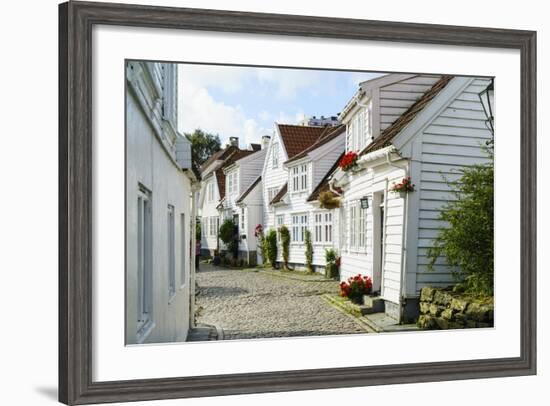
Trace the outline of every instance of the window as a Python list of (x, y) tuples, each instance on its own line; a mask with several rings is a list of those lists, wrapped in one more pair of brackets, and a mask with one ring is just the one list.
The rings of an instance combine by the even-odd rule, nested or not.
[(208, 218), (209, 222), (209, 225), (210, 237), (216, 237), (218, 233), (218, 230), (219, 218), (215, 216), (213, 216)]
[(357, 210), (358, 210), (358, 247), (363, 248), (365, 247), (366, 237), (366, 232), (365, 209), (362, 209), (359, 202)]
[(353, 202), (349, 209), (349, 247), (355, 249), (366, 248), (366, 210), (361, 208), (360, 202)]
[(238, 184), (237, 173), (235, 170), (227, 175), (227, 191), (229, 195), (230, 195), (237, 192), (238, 188)]
[(280, 243), (281, 239), (280, 233), (279, 231), (280, 227), (284, 225), (284, 215), (277, 215), (276, 218), (277, 237), (277, 239)]
[(325, 213), (325, 242), (332, 242), (332, 213)]
[(305, 239), (305, 231), (307, 230), (308, 226), (308, 215), (306, 214), (302, 214), (300, 217), (300, 233), (301, 241), (303, 242)]
[(314, 242), (318, 243), (322, 243), (323, 241), (323, 235), (322, 237), (323, 229), (323, 217), (322, 213), (316, 213), (314, 216)]
[(151, 192), (140, 186), (138, 191), (137, 212), (137, 267), (138, 293), (137, 297), (138, 301), (137, 306), (137, 332), (138, 336), (142, 336), (145, 330), (152, 320), (152, 226), (151, 203)]
[(245, 233), (245, 210), (243, 206), (241, 209), (241, 234)]
[(314, 243), (332, 243), (332, 213), (326, 213), (320, 212), (314, 214)]
[(301, 178), (300, 186), (300, 190), (306, 190), (307, 188), (307, 164), (305, 165), (301, 165), (300, 170), (301, 174), (300, 178)]
[(298, 192), (307, 190), (308, 186), (308, 178), (307, 174), (308, 170), (308, 165), (304, 164), (291, 169), (291, 183), (293, 192)]
[(362, 108), (354, 115), (348, 124), (347, 133), (347, 151), (359, 151), (366, 147), (369, 141), (369, 139), (372, 133), (371, 128), (371, 116), (370, 112), (371, 108), (371, 102), (369, 102), (368, 107)]
[(214, 200), (214, 184), (213, 182), (209, 182), (207, 186), (207, 202), (213, 202)]
[(292, 242), (303, 242), (305, 238), (305, 232), (308, 226), (308, 216), (306, 212), (302, 214), (292, 214)]
[(180, 217), (180, 227), (181, 239), (180, 243), (181, 255), (181, 261), (180, 268), (181, 266), (180, 275), (181, 279), (180, 284), (181, 286), (185, 285), (186, 281), (186, 248), (185, 250), (186, 245), (185, 232), (186, 228), (185, 221), (185, 214), (181, 212)]
[(357, 208), (356, 204), (353, 204), (349, 209), (350, 232), (349, 235), (349, 243), (350, 247), (356, 247), (357, 237)]
[(278, 143), (273, 143), (272, 148), (272, 168), (276, 168), (278, 167), (279, 155)]
[(175, 277), (175, 235), (174, 212), (174, 206), (168, 204), (167, 217), (167, 225), (168, 261), (168, 275), (169, 287), (168, 285), (169, 298), (172, 298), (175, 293), (175, 288), (176, 284)]

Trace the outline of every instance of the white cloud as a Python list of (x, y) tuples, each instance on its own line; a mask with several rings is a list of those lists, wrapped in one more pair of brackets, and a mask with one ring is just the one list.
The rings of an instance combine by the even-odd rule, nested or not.
[(180, 132), (185, 133), (191, 132), (198, 128), (200, 128), (210, 133), (219, 134), (224, 145), (231, 136), (239, 137), (240, 144), (243, 148), (250, 143), (260, 143), (262, 135), (271, 134), (271, 129), (261, 126), (253, 119), (247, 117), (240, 106), (232, 106), (216, 100), (212, 96), (206, 87), (196, 86), (195, 82), (186, 82), (183, 87), (180, 81), (180, 87), (178, 103), (178, 128)]
[(262, 110), (258, 115), (260, 119), (264, 121), (268, 121), (271, 117), (271, 115), (268, 111), (264, 110)]
[(257, 68), (255, 72), (259, 81), (271, 83), (275, 86), (275, 96), (281, 99), (294, 99), (296, 96), (299, 90), (310, 87), (316, 83), (320, 82), (320, 76), (319, 72), (308, 70), (279, 69)]
[(240, 91), (244, 88), (244, 83), (248, 75), (246, 70), (238, 67), (224, 66), (200, 65), (182, 64), (178, 66), (179, 83), (191, 84), (197, 87), (212, 88), (216, 88), (228, 93), (236, 93)]

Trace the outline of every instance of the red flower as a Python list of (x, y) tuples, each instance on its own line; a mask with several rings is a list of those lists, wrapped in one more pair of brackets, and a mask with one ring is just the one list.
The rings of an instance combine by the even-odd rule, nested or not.
[(358, 157), (357, 153), (353, 151), (349, 151), (342, 157), (338, 165), (342, 170), (346, 171), (354, 167), (356, 163)]

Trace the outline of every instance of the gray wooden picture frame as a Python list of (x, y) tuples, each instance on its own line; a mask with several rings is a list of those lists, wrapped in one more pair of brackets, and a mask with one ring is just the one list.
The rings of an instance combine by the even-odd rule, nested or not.
[[(301, 16), (99, 3), (70, 2), (59, 5), (59, 401), (68, 404), (76, 404), (225, 395), (450, 380), (528, 375), (536, 373), (536, 32), (527, 31)], [(298, 36), (517, 49), (521, 55), (521, 270), (521, 333), (521, 355), (516, 358), (509, 358), (307, 370), (122, 381), (92, 382), (92, 249), (92, 29), (95, 24)]]

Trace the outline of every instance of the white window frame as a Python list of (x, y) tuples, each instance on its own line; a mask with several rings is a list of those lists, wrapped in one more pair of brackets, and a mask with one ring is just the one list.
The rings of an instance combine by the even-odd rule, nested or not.
[(357, 239), (357, 203), (352, 203), (349, 208), (349, 247), (352, 251), (356, 249)]
[(367, 146), (372, 133), (372, 116), (371, 112), (372, 108), (372, 101), (369, 101), (366, 106), (368, 106), (359, 108), (349, 122), (347, 128), (347, 151), (352, 151), (359, 152)]
[(210, 203), (214, 201), (214, 184), (213, 182), (209, 182), (207, 186), (207, 202)]
[(153, 322), (152, 315), (152, 215), (152, 193), (140, 184), (138, 188), (137, 211), (137, 222), (138, 226), (137, 241), (137, 262), (138, 266), (137, 275), (138, 284), (137, 289), (137, 305), (136, 330), (138, 341), (144, 339), (149, 329)]
[(278, 168), (279, 162), (279, 147), (278, 143), (273, 143), (272, 146), (272, 161), (271, 159), (272, 167), (273, 169)]
[(275, 216), (275, 221), (277, 233), (277, 239), (279, 243), (281, 240), (280, 232), (279, 231), (280, 227), (284, 225), (284, 214), (280, 214)]
[(233, 171), (226, 175), (227, 179), (227, 191), (228, 195), (232, 195), (237, 192), (238, 188), (238, 184), (237, 171)]
[(295, 213), (291, 215), (292, 221), (292, 240), (291, 242), (295, 244), (302, 244), (305, 240), (305, 232), (308, 228), (308, 213)]
[(362, 209), (361, 206), (360, 201), (353, 201), (349, 207), (349, 239), (348, 246), (351, 251), (358, 252), (365, 252), (367, 244), (367, 213), (366, 209)]
[(175, 210), (173, 205), (169, 204), (167, 207), (167, 251), (168, 259), (167, 257), (168, 273), (168, 294), (169, 300), (170, 302), (175, 295), (176, 291), (176, 281), (175, 258)]
[(299, 190), (299, 180), (300, 175), (298, 166), (296, 166), (291, 168), (291, 183), (292, 189), (291, 187), (292, 192), (298, 192)]
[(332, 212), (327, 212), (325, 213), (324, 214), (324, 242), (328, 244), (328, 243), (332, 243), (333, 226), (332, 223)]
[(304, 191), (308, 189), (308, 164), (304, 164), (300, 166), (300, 191)]

